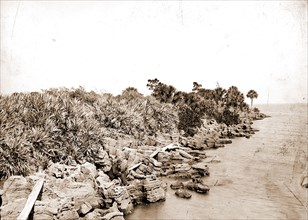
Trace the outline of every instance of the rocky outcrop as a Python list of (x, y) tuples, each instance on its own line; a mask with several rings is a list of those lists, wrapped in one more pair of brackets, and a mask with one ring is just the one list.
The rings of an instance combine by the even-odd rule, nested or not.
[(166, 193), (167, 185), (158, 179), (154, 176), (150, 176), (150, 177), (145, 179), (144, 182), (144, 189), (146, 197), (146, 201), (151, 202), (151, 203), (166, 199)]
[[(207, 193), (210, 189), (200, 178), (209, 175), (209, 169), (206, 163), (206, 149), (222, 147), (232, 142), (231, 137), (250, 137), (255, 131), (251, 126), (251, 119), (246, 117), (237, 125), (228, 126), (217, 123), (213, 120), (205, 120), (198, 133), (192, 137), (175, 136), (169, 139), (177, 142), (163, 147), (157, 146), (139, 146), (135, 149), (133, 144), (121, 143), (112, 139), (105, 140), (110, 144), (103, 149), (99, 149), (94, 160), (94, 164), (88, 163), (67, 165), (56, 163), (50, 163), (44, 174), (37, 174), (46, 179), (39, 200), (35, 202), (33, 219), (99, 219), (123, 219), (123, 216), (130, 214), (136, 205), (146, 202), (165, 201), (167, 185), (158, 178), (164, 176), (177, 179), (170, 186), (178, 197), (185, 198), (192, 197), (186, 190), (190, 190), (200, 193)], [(5, 183), (1, 195), (2, 202), (1, 213), (1, 218), (16, 218), (22, 209), (38, 176), (26, 177), (12, 176)], [(302, 187), (307, 187), (307, 177), (302, 182)], [(213, 158), (209, 161), (214, 162)]]
[(145, 202), (150, 202), (165, 201), (167, 186), (151, 172), (151, 159), (147, 159), (131, 170), (132, 171), (143, 177), (140, 179), (134, 178), (126, 184), (119, 178), (112, 179), (102, 169), (98, 171), (95, 165), (88, 163), (72, 166), (55, 163), (51, 163), (44, 174), (39, 173), (35, 176), (28, 177), (14, 176), (10, 177), (4, 184), (2, 196), (3, 200), (3, 205), (1, 208), (1, 218), (6, 219), (16, 218), (20, 214), (35, 183), (37, 178), (44, 178), (44, 186), (38, 199), (35, 203), (34, 208), (33, 219), (124, 219), (123, 216), (130, 214), (133, 210), (135, 205)]
[(5, 182), (3, 186), (2, 197), (1, 215), (1, 219), (15, 219), (18, 217), (22, 210), (26, 202), (28, 197), (31, 192), (36, 180), (35, 179), (35, 178), (31, 176), (26, 178), (21, 176), (10, 176)]

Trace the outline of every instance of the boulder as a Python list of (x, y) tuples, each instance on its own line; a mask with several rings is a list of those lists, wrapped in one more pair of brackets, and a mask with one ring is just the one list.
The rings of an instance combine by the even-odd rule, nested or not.
[(16, 219), (21, 212), (25, 205), (28, 197), (31, 192), (35, 182), (32, 178), (25, 178), (21, 176), (11, 176), (4, 182), (2, 194), (1, 198), (2, 200), (2, 204), (1, 209), (0, 218), (5, 219)]
[(43, 186), (42, 200), (46, 198), (48, 199), (51, 198), (82, 198), (91, 196), (95, 196), (96, 193), (94, 187), (93, 189), (93, 184), (77, 182), (75, 182), (70, 179), (50, 179), (45, 181), (44, 188)]
[(188, 151), (186, 152), (195, 157), (206, 158), (206, 152), (204, 151), (196, 150), (192, 150), (190, 149), (185, 151)]
[(79, 219), (79, 216), (76, 210), (65, 210), (67, 211), (62, 211), (62, 212), (58, 214), (57, 218), (60, 220), (72, 220)]
[(80, 209), (79, 207), (78, 213), (80, 216), (84, 216), (88, 213), (93, 209), (91, 205), (92, 204), (87, 203), (89, 202), (83, 202), (85, 203), (81, 204)]
[(109, 194), (109, 198), (113, 198), (114, 199), (119, 197), (123, 195), (125, 192), (126, 191), (124, 187), (122, 186), (112, 186), (114, 187), (110, 188)]
[(157, 155), (157, 160), (158, 162), (162, 162), (162, 163), (170, 160), (170, 157), (171, 153), (167, 152), (159, 152)]
[(191, 166), (189, 164), (185, 163), (181, 164), (174, 165), (174, 171), (177, 172), (186, 172), (190, 170), (191, 168)]
[(144, 188), (147, 192), (148, 191), (161, 187), (162, 182), (161, 181), (157, 179), (153, 179), (147, 178), (144, 183)]
[(148, 177), (144, 182), (144, 187), (146, 198), (147, 201), (152, 203), (161, 200), (165, 200), (166, 196), (166, 185), (161, 181), (152, 176), (150, 177)]
[(53, 176), (57, 178), (64, 178), (65, 174), (65, 171), (66, 165), (58, 163), (52, 163), (48, 168), (47, 173), (49, 176)]
[(192, 178), (191, 170), (188, 172), (179, 172), (172, 175), (170, 176), (173, 177), (177, 179), (188, 179)]
[(119, 211), (118, 207), (116, 202), (115, 201), (109, 209), (108, 209), (107, 213), (105, 213), (101, 219), (106, 220), (116, 220), (114, 219), (124, 220), (123, 213)]
[(170, 184), (170, 188), (174, 190), (182, 188), (183, 186), (182, 182), (178, 181), (176, 181)]
[(184, 189), (185, 188), (186, 188), (193, 191), (200, 193), (206, 193), (210, 190), (208, 186), (201, 181), (200, 180), (198, 181), (194, 180), (196, 181), (188, 180), (190, 181), (183, 182)]
[(108, 175), (104, 176), (100, 175), (96, 178), (96, 183), (98, 187), (110, 188), (108, 187), (111, 186), (113, 184), (110, 180)]
[(58, 210), (58, 215), (57, 213), (56, 219), (78, 219), (79, 217), (78, 213), (74, 205), (74, 199), (72, 198), (62, 198), (60, 204), (60, 206)]
[(121, 212), (113, 212), (109, 213), (102, 217), (102, 220), (125, 220), (123, 216), (123, 213)]
[[(110, 158), (108, 154), (104, 149), (100, 148), (97, 155), (96, 156), (95, 161), (95, 165), (99, 168), (103, 168), (101, 169), (105, 172), (108, 172), (111, 168), (112, 163), (111, 162)], [(110, 149), (109, 150), (113, 152), (114, 148), (115, 147), (110, 147)]]
[(84, 220), (88, 220), (101, 219), (101, 215), (100, 212), (96, 211), (98, 210), (93, 210), (95, 211), (90, 212), (83, 217), (82, 219)]
[(194, 190), (199, 193), (207, 193), (210, 189), (208, 186), (202, 183), (196, 183), (194, 187)]
[(194, 150), (204, 150), (205, 148), (204, 142), (203, 138), (198, 138), (196, 134), (193, 139), (189, 139), (187, 145), (190, 148)]
[(9, 202), (4, 205), (1, 206), (0, 219), (17, 219), (17, 218), (21, 212), (25, 205), (27, 200), (27, 198), (16, 198), (16, 199)]
[(175, 195), (181, 198), (183, 198), (188, 199), (192, 197), (192, 195), (185, 190), (183, 189), (178, 189), (177, 191), (176, 189)]
[(166, 199), (166, 193), (164, 189), (160, 187), (160, 188), (153, 189), (146, 192), (146, 200), (151, 203)]
[(74, 198), (74, 203), (76, 208), (80, 207), (83, 203), (87, 203), (91, 205), (94, 209), (100, 208), (103, 204), (103, 198), (98, 195), (94, 195), (96, 196), (80, 197)]
[(128, 179), (144, 179), (147, 177), (143, 174), (140, 174), (133, 170), (132, 169), (129, 173)]
[(34, 213), (33, 218), (33, 220), (53, 220), (55, 219), (54, 216), (46, 213)]
[(144, 164), (140, 164), (138, 168), (136, 169), (136, 173), (140, 175), (143, 175), (150, 174), (152, 170), (150, 170), (148, 166)]
[(61, 201), (58, 199), (49, 199), (51, 200), (41, 201), (36, 201), (35, 204), (34, 209), (34, 213), (33, 218), (36, 219), (54, 219), (54, 218), (57, 214), (59, 209), (61, 206)]
[(216, 146), (216, 140), (213, 138), (211, 137), (206, 140), (206, 144), (208, 148), (215, 148)]
[(7, 204), (17, 199), (28, 198), (28, 196), (31, 192), (34, 185), (34, 183), (32, 183), (25, 178), (21, 176), (11, 176), (4, 182), (3, 189), (3, 196), (2, 194), (3, 205)]
[(150, 158), (150, 160), (151, 164), (152, 164), (156, 167), (161, 167), (162, 165), (162, 163), (157, 161), (156, 159), (152, 158)]
[(126, 186), (126, 188), (129, 194), (131, 200), (133, 204), (142, 204), (145, 197), (145, 192), (144, 194), (143, 186), (142, 182), (138, 180), (133, 180), (135, 181), (131, 182), (129, 186)]
[(119, 210), (125, 214), (123, 215), (127, 215), (133, 212), (133, 207), (134, 209), (131, 199), (127, 198), (127, 199), (122, 200), (120, 206), (119, 205)]
[(230, 139), (218, 139), (217, 142), (219, 144), (231, 144), (232, 142), (232, 140)]
[(204, 163), (198, 163), (193, 165), (192, 164), (192, 169), (197, 171), (198, 174), (202, 176), (204, 176), (209, 175), (209, 171), (208, 166)]
[(181, 156), (188, 159), (193, 159), (194, 157), (188, 153), (184, 151), (179, 149), (178, 151)]
[(214, 148), (219, 148), (224, 147), (224, 144), (220, 144), (216, 143)]
[(98, 174), (96, 169), (95, 165), (88, 162), (85, 163), (80, 166), (80, 171), (82, 174), (88, 178), (95, 179), (95, 178), (97, 175)]

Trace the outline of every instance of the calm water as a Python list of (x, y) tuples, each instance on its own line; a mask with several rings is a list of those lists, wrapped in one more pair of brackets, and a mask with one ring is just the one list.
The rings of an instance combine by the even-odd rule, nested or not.
[[(134, 213), (125, 218), (129, 220), (142, 219), (293, 219), (306, 219), (307, 213), (300, 201), (296, 200), (292, 194), (286, 188), (287, 184), (291, 187), (293, 183), (304, 170), (307, 159), (307, 142), (308, 138), (307, 121), (307, 105), (292, 105), (261, 105), (257, 106), (260, 110), (272, 117), (259, 121), (255, 121), (253, 127), (260, 130), (251, 139), (241, 138), (235, 139), (232, 144), (228, 145), (224, 148), (207, 151), (208, 156), (217, 156), (222, 162), (209, 164), (211, 175), (205, 178), (205, 182), (212, 187), (209, 195), (203, 195), (192, 192), (192, 198), (188, 200), (178, 198), (174, 195), (174, 191), (168, 187), (166, 201), (152, 204), (139, 206), (135, 208)], [(300, 191), (304, 189), (298, 189), (294, 193), (299, 193), (299, 198), (303, 202), (306, 191)], [(298, 186), (297, 181), (293, 188)], [(219, 187), (217, 183), (221, 183)]]

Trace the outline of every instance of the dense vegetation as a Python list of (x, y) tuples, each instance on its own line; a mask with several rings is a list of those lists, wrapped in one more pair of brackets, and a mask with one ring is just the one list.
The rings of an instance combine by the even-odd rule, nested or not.
[(73, 159), (79, 163), (86, 161), (93, 162), (97, 153), (100, 148), (104, 148), (105, 138), (109, 138), (118, 139), (127, 136), (143, 141), (145, 136), (158, 132), (171, 132), (175, 131), (178, 120), (172, 105), (160, 103), (152, 97), (145, 97), (134, 90), (128, 89), (124, 91), (122, 95), (115, 97), (110, 94), (97, 94), (93, 92), (86, 92), (83, 88), (73, 89), (62, 89), (53, 89), (47, 90), (41, 93), (36, 92), (28, 93), (15, 93), (9, 96), (0, 96), (0, 177), (6, 177), (15, 174), (26, 174), (36, 169), (39, 164), (45, 168), (49, 160), (56, 162), (60, 161), (66, 163)]
[(224, 123), (227, 125), (237, 124), (240, 122), (239, 113), (244, 111), (248, 111), (249, 107), (244, 101), (244, 95), (239, 91), (237, 87), (233, 86), (226, 90), (218, 85), (214, 90), (202, 88), (201, 84), (194, 82), (192, 92), (188, 93), (176, 90), (173, 86), (162, 83), (157, 79), (149, 80), (147, 85), (152, 92), (152, 96), (153, 96), (162, 103), (173, 103), (178, 111), (179, 121), (178, 128), (185, 131), (187, 135), (193, 135), (197, 132), (197, 128), (201, 126), (203, 117), (206, 117), (214, 119), (219, 123)]
[(46, 90), (42, 92), (17, 93), (7, 96), (0, 96), (0, 178), (5, 178), (11, 175), (20, 174), (25, 175), (35, 171), (38, 166), (45, 168), (50, 160), (56, 162), (69, 163), (74, 160), (78, 163), (82, 163), (86, 161), (94, 162), (99, 150), (106, 148), (106, 140), (110, 138), (116, 140), (128, 138), (134, 140), (132, 148), (147, 143), (149, 138), (154, 138), (159, 134), (182, 134), (190, 137), (196, 134), (204, 118), (214, 118), (217, 122), (229, 125), (240, 123), (239, 112), (248, 110), (248, 106), (244, 101), (244, 96), (237, 88), (233, 86), (226, 90), (218, 86), (213, 90), (202, 88), (201, 84), (193, 83), (193, 91), (188, 93), (177, 90), (172, 86), (161, 83), (158, 79), (148, 81), (148, 87), (153, 92), (151, 96), (143, 96), (134, 88), (130, 87), (123, 91), (121, 95), (115, 96), (108, 94), (98, 94), (92, 91), (87, 93), (82, 87), (75, 89), (62, 88)]

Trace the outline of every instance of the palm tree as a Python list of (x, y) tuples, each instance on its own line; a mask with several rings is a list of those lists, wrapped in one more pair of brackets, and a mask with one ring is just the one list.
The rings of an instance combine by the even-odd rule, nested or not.
[(192, 91), (198, 91), (201, 87), (202, 89), (202, 84), (196, 83), (198, 82), (193, 82), (193, 87)]
[(249, 90), (246, 96), (248, 96), (246, 97), (251, 99), (251, 108), (253, 104), (253, 99), (258, 97), (258, 93), (257, 92), (253, 90)]

